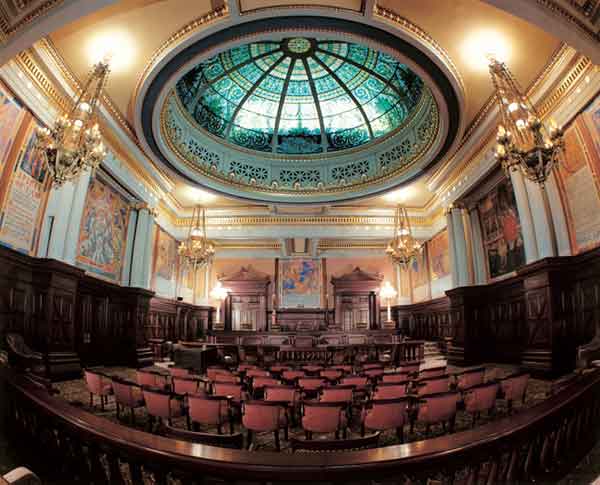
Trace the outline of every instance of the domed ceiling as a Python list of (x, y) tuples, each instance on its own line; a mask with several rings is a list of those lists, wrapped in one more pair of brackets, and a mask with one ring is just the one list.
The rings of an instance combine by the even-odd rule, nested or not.
[(398, 129), (414, 110), (423, 95), (423, 81), (405, 65), (391, 56), (356, 43), (301, 37), (294, 37), (276, 41), (255, 42), (230, 49), (199, 64), (185, 75), (176, 85), (180, 102), (201, 128), (220, 138), (243, 148), (286, 155), (302, 155), (334, 152), (360, 146), (379, 139)]
[(139, 97), (139, 137), (155, 158), (188, 180), (203, 187), (243, 199), (272, 203), (331, 203), (375, 195), (414, 179), (444, 156), (457, 141), (462, 121), (462, 85), (451, 69), (441, 68), (424, 52), (401, 38), (370, 26), (340, 19), (317, 17), (279, 17), (251, 22), (225, 29), (191, 43), (171, 56), (161, 60), (142, 82)]

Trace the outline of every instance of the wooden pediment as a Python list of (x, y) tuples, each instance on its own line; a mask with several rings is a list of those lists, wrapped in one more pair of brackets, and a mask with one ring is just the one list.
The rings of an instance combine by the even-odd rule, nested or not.
[(345, 284), (346, 283), (352, 283), (367, 282), (380, 284), (383, 280), (383, 276), (378, 273), (370, 273), (362, 270), (357, 266), (353, 271), (339, 277), (332, 277), (331, 281), (333, 285)]
[(219, 277), (219, 281), (224, 282), (270, 282), (270, 276), (255, 269), (250, 265), (246, 267), (242, 266), (239, 271), (233, 274), (226, 276)]

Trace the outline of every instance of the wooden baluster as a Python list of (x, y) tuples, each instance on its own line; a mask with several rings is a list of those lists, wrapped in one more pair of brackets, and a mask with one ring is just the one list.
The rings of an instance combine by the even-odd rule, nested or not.
[(548, 456), (551, 445), (551, 441), (554, 436), (554, 432), (547, 432), (544, 437), (542, 442), (542, 446), (540, 454), (539, 461), (541, 467), (544, 471), (548, 471), (548, 465), (547, 467), (548, 460)]
[(517, 473), (518, 459), (519, 451), (518, 446), (511, 451), (509, 461), (507, 467), (506, 475), (505, 479), (507, 483), (514, 483), (517, 477)]
[(156, 485), (157, 481), (155, 474), (153, 471), (147, 470), (142, 465), (141, 468), (141, 473), (143, 485)]
[(503, 455), (499, 455), (496, 459), (494, 457), (490, 463), (488, 476), (486, 481), (486, 485), (495, 485), (498, 481), (498, 473), (501, 459)]
[(98, 458), (100, 464), (104, 473), (104, 476), (107, 482), (111, 482), (112, 475), (110, 461), (108, 455), (105, 453), (101, 453)]
[(466, 485), (476, 485), (478, 482), (478, 477), (480, 468), (480, 464), (476, 464), (468, 467), (468, 474), (467, 478)]
[(133, 485), (133, 479), (131, 467), (129, 463), (122, 461), (119, 457), (118, 462), (118, 467), (122, 480), (125, 485)]
[(532, 473), (534, 455), (536, 444), (536, 438), (533, 438), (528, 446), (527, 453), (524, 465), (524, 480), (528, 480)]

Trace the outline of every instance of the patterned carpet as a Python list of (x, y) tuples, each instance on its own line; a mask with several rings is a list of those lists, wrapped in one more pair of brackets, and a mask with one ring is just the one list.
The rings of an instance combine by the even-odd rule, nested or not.
[[(114, 400), (111, 396), (103, 412), (100, 408), (99, 398), (95, 398), (95, 405), (91, 409), (89, 405), (89, 394), (83, 379), (78, 379), (55, 384), (60, 391), (60, 396), (72, 404), (116, 422), (117, 420)], [(525, 407), (532, 406), (546, 398), (552, 382), (538, 379), (530, 379), (527, 390)], [(405, 427), (405, 442), (415, 441), (444, 434), (442, 427), (438, 425), (431, 428), (429, 435), (425, 434), (425, 427), (417, 423), (412, 433)], [(486, 380), (503, 377), (519, 370), (514, 366), (486, 364)], [(255, 437), (255, 450), (275, 450), (274, 439), (271, 433), (263, 433)], [(477, 425), (482, 425), (494, 419), (498, 419), (507, 415), (507, 409), (505, 400), (499, 399), (497, 403), (497, 408), (494, 416), (483, 415)], [(456, 418), (455, 432), (470, 429), (472, 424), (472, 417), (464, 411), (458, 411)], [(111, 367), (102, 369), (105, 373), (135, 380), (135, 370), (131, 369)], [(136, 412), (135, 427), (142, 430), (148, 431), (148, 419), (144, 408), (138, 408)], [(347, 438), (360, 437), (360, 419), (358, 408), (354, 413)], [(393, 431), (382, 433), (380, 440), (380, 446), (397, 444), (398, 440)], [(304, 432), (300, 427), (290, 428), (289, 437), (304, 438)], [(173, 425), (186, 430), (186, 417), (173, 419)], [(281, 432), (281, 452), (291, 452), (289, 441), (284, 440)], [(131, 426), (128, 411), (127, 416), (120, 421), (124, 425)], [(460, 371), (460, 367), (448, 366), (448, 373)], [(235, 431), (244, 431), (239, 420), (235, 424)], [(216, 433), (217, 429), (204, 427), (201, 431)], [(319, 436), (315, 435), (315, 439), (331, 439), (334, 437), (325, 435)], [(515, 403), (515, 412), (519, 412), (522, 407), (521, 403)]]

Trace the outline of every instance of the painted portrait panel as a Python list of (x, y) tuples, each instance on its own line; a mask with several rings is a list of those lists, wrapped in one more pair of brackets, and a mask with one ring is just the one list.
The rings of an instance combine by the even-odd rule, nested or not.
[(25, 115), (26, 111), (22, 105), (12, 96), (4, 85), (0, 84), (0, 176), (5, 166), (16, 136)]
[(436, 235), (427, 243), (428, 249), (431, 281), (440, 279), (450, 274), (450, 261), (449, 248), (448, 233), (446, 229), (445, 229)]
[(81, 223), (78, 242), (78, 252), (76, 260), (77, 265), (92, 273), (115, 282), (120, 282), (126, 246), (127, 233), (130, 211), (129, 203), (121, 194), (98, 178), (91, 180), (88, 190)]
[(160, 228), (156, 232), (157, 241), (156, 242), (156, 254), (155, 269), (156, 275), (168, 280), (170, 280), (174, 277), (177, 258), (176, 240), (168, 233)]
[(14, 170), (11, 177), (8, 190), (0, 217), (0, 241), (7, 246), (30, 255), (34, 253), (39, 237), (39, 230), (49, 190), (46, 180), (46, 170), (42, 169), (32, 172), (29, 168), (33, 166), (42, 166), (41, 162), (34, 149), (36, 130), (39, 124), (32, 120), (26, 132), (25, 141), (18, 154)]
[(282, 308), (317, 308), (321, 306), (322, 280), (321, 259), (281, 259), (279, 262), (279, 275), (278, 279), (279, 293), (279, 299)]
[(514, 271), (525, 264), (525, 254), (520, 222), (513, 188), (510, 180), (504, 179), (478, 203), (478, 209), (482, 230), (484, 248), (488, 264), (489, 277), (492, 279)]

